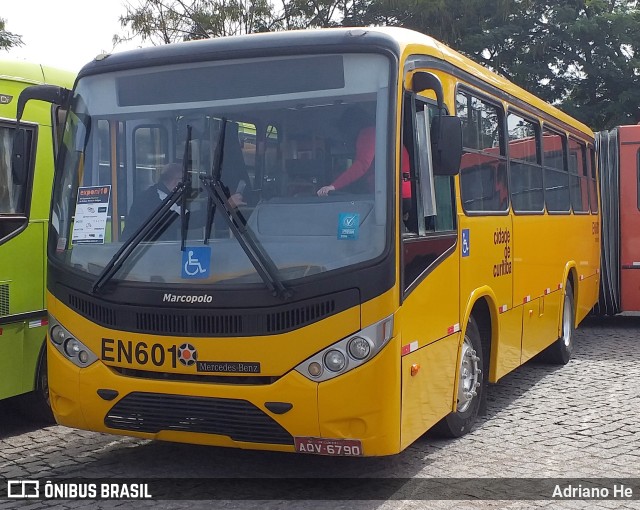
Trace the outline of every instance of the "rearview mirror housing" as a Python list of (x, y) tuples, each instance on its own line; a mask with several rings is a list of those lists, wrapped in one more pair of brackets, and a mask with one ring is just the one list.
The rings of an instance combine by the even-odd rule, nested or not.
[(460, 118), (454, 116), (440, 115), (433, 118), (431, 128), (434, 174), (438, 175), (453, 176), (458, 174), (460, 168), (462, 153), (462, 127)]

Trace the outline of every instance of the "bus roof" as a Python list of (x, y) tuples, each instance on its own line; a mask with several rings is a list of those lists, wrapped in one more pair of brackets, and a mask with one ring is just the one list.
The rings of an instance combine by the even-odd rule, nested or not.
[(30, 62), (15, 60), (0, 59), (0, 80), (10, 80), (24, 83), (28, 85), (45, 84), (55, 84), (70, 87), (72, 86), (76, 75), (73, 72), (52, 67)]
[(525, 102), (555, 118), (593, 137), (593, 133), (590, 128), (503, 77), (493, 72), (429, 36), (412, 30), (395, 27), (376, 27), (372, 28), (331, 28), (272, 32), (223, 37), (136, 49), (97, 57), (80, 71), (80, 76), (118, 70), (186, 62), (240, 58), (254, 56), (303, 54), (308, 52), (361, 50), (366, 47), (377, 47), (389, 50), (402, 60), (413, 55), (422, 55), (441, 60), (508, 94)]

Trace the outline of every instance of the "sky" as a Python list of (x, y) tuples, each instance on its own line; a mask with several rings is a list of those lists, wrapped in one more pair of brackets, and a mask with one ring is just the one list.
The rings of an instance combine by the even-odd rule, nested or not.
[(147, 45), (139, 41), (121, 44), (114, 48), (112, 40), (114, 34), (125, 35), (126, 31), (120, 26), (119, 17), (125, 14), (127, 3), (138, 5), (138, 0), (71, 0), (1, 0), (0, 5), (0, 17), (6, 21), (5, 29), (22, 37), (23, 46), (14, 48), (8, 51), (0, 49), (0, 58), (24, 60), (78, 72), (80, 68), (102, 52), (112, 53)]

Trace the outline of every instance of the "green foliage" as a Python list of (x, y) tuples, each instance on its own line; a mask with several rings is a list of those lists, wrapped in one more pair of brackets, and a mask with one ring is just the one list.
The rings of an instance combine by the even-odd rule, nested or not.
[(635, 0), (256, 0), (139, 0), (137, 7), (129, 6), (120, 23), (132, 33), (157, 44), (227, 35), (315, 27), (389, 25), (406, 27), (428, 34), (497, 72), (542, 98), (557, 105), (594, 129), (608, 128), (615, 125), (640, 122), (640, 84), (638, 54), (640, 47), (640, 11)]
[(640, 48), (640, 11), (635, 0), (425, 0), (373, 0), (373, 5), (363, 22), (403, 26), (431, 35), (544, 99), (555, 104), (594, 129), (610, 128), (615, 125), (640, 122), (640, 93), (637, 55)]
[(13, 47), (20, 46), (23, 44), (21, 37), (19, 35), (6, 31), (6, 20), (0, 17), (0, 50), (8, 50)]

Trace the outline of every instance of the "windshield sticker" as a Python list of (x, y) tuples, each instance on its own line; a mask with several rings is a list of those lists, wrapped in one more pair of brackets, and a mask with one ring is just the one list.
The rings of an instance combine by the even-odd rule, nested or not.
[(182, 279), (203, 279), (208, 278), (210, 274), (211, 258), (211, 247), (207, 246), (202, 246), (198, 247), (186, 247), (182, 254)]
[(340, 213), (339, 217), (338, 234), (338, 240), (353, 240), (358, 239), (360, 222), (359, 213)]
[(72, 234), (72, 244), (103, 244), (105, 236), (111, 187), (111, 185), (99, 186), (80, 187), (78, 191), (75, 216)]

